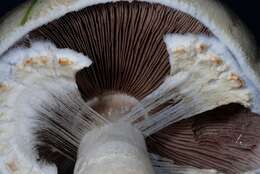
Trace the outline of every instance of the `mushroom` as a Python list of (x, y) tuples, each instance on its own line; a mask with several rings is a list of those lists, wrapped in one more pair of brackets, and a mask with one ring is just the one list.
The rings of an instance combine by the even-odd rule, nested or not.
[[(22, 5), (3, 19), (0, 26), (0, 158), (0, 169), (5, 173), (74, 173), (88, 172), (97, 173), (109, 173), (122, 172), (122, 168), (131, 170), (125, 172), (151, 173), (172, 172), (186, 173), (190, 172), (209, 173), (223, 172), (230, 173), (243, 172), (259, 168), (259, 156), (257, 142), (243, 142), (243, 137), (259, 132), (255, 124), (249, 125), (249, 129), (241, 129), (235, 119), (244, 118), (258, 122), (260, 85), (257, 57), (257, 50), (252, 37), (240, 21), (218, 2), (211, 0), (153, 0), (128, 2), (122, 1), (47, 0), (43, 1), (32, 0)], [(239, 109), (244, 107), (247, 114), (222, 113), (228, 118), (217, 119), (218, 108), (234, 108), (234, 102)], [(220, 129), (235, 135), (235, 142), (226, 140)], [(234, 159), (220, 159), (226, 156), (241, 159), (234, 168), (229, 167)], [(234, 133), (229, 128), (228, 119), (239, 131)], [(194, 155), (200, 153), (203, 158), (207, 152), (211, 152), (204, 161)], [(216, 139), (220, 138), (219, 146), (212, 144), (216, 132)], [(213, 156), (217, 154), (213, 147), (228, 148), (219, 150), (219, 157)], [(188, 131), (186, 137), (177, 131)], [(187, 139), (193, 144), (188, 150)], [(146, 147), (147, 143), (149, 152), (157, 154), (149, 156)], [(225, 155), (229, 150), (237, 154)], [(240, 155), (251, 154), (244, 158)], [(177, 145), (183, 144), (183, 149)]]

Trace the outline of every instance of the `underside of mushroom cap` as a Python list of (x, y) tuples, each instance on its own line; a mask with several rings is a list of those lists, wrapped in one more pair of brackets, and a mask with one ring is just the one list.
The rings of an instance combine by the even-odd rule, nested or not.
[[(0, 29), (4, 34), (0, 41), (0, 52), (5, 52), (3, 56), (3, 64), (0, 64), (0, 68), (21, 63), (22, 66), (17, 66), (17, 78), (23, 79), (26, 85), (31, 84), (33, 80), (24, 78), (28, 72), (37, 72), (44, 74), (43, 83), (48, 82), (48, 76), (57, 75), (63, 79), (74, 82), (74, 74), (85, 66), (89, 66), (91, 61), (83, 55), (88, 55), (95, 64), (77, 73), (77, 82), (85, 100), (93, 99), (93, 97), (109, 94), (119, 94), (126, 100), (128, 95), (135, 104), (143, 100), (156, 98), (156, 90), (162, 84), (168, 88), (159, 88), (159, 90), (177, 89), (175, 97), (181, 97), (185, 98), (182, 102), (170, 101), (170, 105), (174, 106), (177, 102), (176, 108), (182, 104), (188, 107), (192, 106), (190, 111), (195, 111), (179, 118), (186, 118), (224, 104), (232, 102), (239, 103), (258, 112), (258, 103), (257, 96), (259, 92), (253, 69), (249, 62), (254, 60), (254, 51), (247, 52), (242, 49), (253, 46), (249, 36), (240, 42), (233, 33), (244, 34), (244, 29), (233, 25), (227, 12), (219, 13), (220, 6), (212, 1), (163, 1), (157, 2), (173, 8), (179, 10), (176, 14), (186, 12), (184, 18), (192, 23), (187, 28), (179, 29), (179, 34), (167, 35), (164, 40), (168, 51), (162, 41), (155, 40), (170, 31), (169, 26), (157, 35), (151, 27), (147, 30), (140, 30), (136, 29), (137, 33), (150, 33), (144, 37), (128, 38), (120, 35), (122, 24), (113, 26), (113, 20), (109, 20), (116, 37), (121, 39), (110, 43), (118, 50), (130, 50), (124, 39), (129, 39), (133, 45), (137, 41), (136, 51), (133, 56), (131, 52), (124, 53), (120, 52), (107, 52), (101, 49), (109, 47), (108, 42), (103, 42), (107, 38), (102, 36), (89, 44), (85, 39), (100, 33), (107, 35), (101, 32), (93, 32), (106, 22), (101, 20), (91, 21), (92, 17), (100, 17), (96, 12), (88, 9), (88, 5), (100, 10), (104, 19), (108, 19), (105, 13), (104, 6), (114, 6), (120, 8), (117, 12), (109, 14), (129, 14), (121, 12), (121, 6), (128, 10), (127, 5), (142, 3), (138, 2), (132, 2), (99, 4), (108, 1), (55, 1), (47, 1), (36, 3), (29, 15), (22, 23), (17, 16), (26, 13), (28, 6), (15, 15), (17, 18), (11, 22), (5, 19)], [(46, 63), (46, 54), (42, 54), (40, 50), (45, 50), (51, 48), (50, 54), (54, 57), (52, 64), (46, 64), (51, 67), (59, 66), (56, 72), (53, 68), (42, 68)], [(30, 54), (13, 59), (9, 57), (17, 57), (14, 53), (22, 53), (26, 48), (19, 48), (14, 52), (8, 47), (28, 47), (33, 50)], [(157, 113), (158, 109), (167, 109), (167, 106), (155, 105), (150, 111), (151, 116), (159, 116), (168, 111)], [(78, 32), (79, 37), (73, 37), (69, 32), (64, 36), (55, 37), (61, 33), (76, 29), (88, 31), (86, 33)], [(147, 129), (147, 136), (176, 121), (166, 120), (166, 124), (159, 125), (151, 130)], [(82, 25), (84, 18), (78, 18), (74, 10), (84, 9), (78, 12), (80, 16), (87, 12), (92, 15), (89, 21)], [(6, 68), (1, 71), (0, 81), (4, 81), (9, 78), (11, 70)], [(160, 21), (160, 17), (168, 19), (161, 22), (164, 24), (173, 20), (166, 17), (171, 11), (166, 11), (163, 16), (157, 15), (150, 17)], [(161, 119), (148, 121), (139, 127), (146, 127), (155, 123), (165, 123), (164, 117)], [(161, 52), (153, 52), (138, 43), (152, 43), (156, 43), (151, 49), (162, 50)], [(42, 39), (51, 40), (56, 46), (50, 43), (38, 43), (30, 42), (31, 37), (35, 39)], [(10, 32), (3, 28), (13, 25), (19, 26)], [(147, 11), (140, 8), (137, 14), (145, 15)], [(6, 91), (8, 85), (4, 83), (0, 86), (1, 90)], [(152, 24), (144, 20), (138, 20), (146, 24), (143, 28)], [(206, 8), (216, 9), (216, 13), (209, 12)], [(196, 106), (192, 104), (191, 99), (199, 101)], [(183, 34), (189, 33), (195, 27), (194, 35)], [(206, 25), (204, 26), (192, 17), (197, 18)], [(177, 113), (184, 114), (188, 113), (180, 109)], [(202, 32), (210, 37), (196, 35)], [(153, 25), (154, 29), (162, 28), (158, 25)], [(212, 14), (223, 16), (211, 18)], [(39, 59), (30, 58), (40, 54)], [(111, 56), (114, 60), (103, 59)], [(176, 113), (174, 109), (167, 115)], [(128, 15), (123, 15), (124, 19), (128, 19)], [(224, 16), (228, 21), (220, 20)], [(32, 75), (37, 80), (39, 75)], [(187, 90), (181, 85), (188, 85)], [(204, 89), (198, 85), (205, 85)], [(192, 42), (194, 37), (197, 42)], [(21, 42), (15, 42), (21, 38)], [(223, 65), (229, 65), (230, 69)], [(154, 12), (159, 9), (153, 8)], [(131, 67), (133, 61), (135, 66)], [(123, 59), (116, 59), (117, 56)], [(114, 8), (109, 8), (114, 12)], [(232, 32), (228, 30), (232, 27)], [(218, 81), (218, 77), (223, 78)], [(10, 97), (13, 101), (15, 97)], [(9, 48), (10, 52), (5, 51)], [(176, 84), (178, 80), (182, 81)], [(75, 62), (77, 66), (73, 66)]]
[[(131, 41), (129, 45), (132, 46), (136, 43), (140, 43), (135, 46), (137, 50), (133, 57), (132, 53), (126, 56), (127, 63), (129, 68), (124, 69), (127, 70), (131, 69), (127, 74), (126, 78), (130, 78), (121, 82), (126, 88), (131, 89), (135, 89), (133, 93), (135, 97), (140, 99), (142, 98), (160, 85), (164, 79), (165, 75), (169, 73), (169, 66), (167, 56), (167, 51), (163, 42), (163, 35), (166, 31), (175, 29), (175, 26), (170, 24), (166, 25), (167, 26), (157, 24), (156, 28), (152, 23), (161, 19), (165, 17), (165, 15), (170, 13), (171, 17), (169, 19), (161, 21), (163, 24), (167, 24), (167, 20), (174, 21), (175, 17), (182, 16), (182, 14), (178, 14), (177, 12), (169, 10), (164, 7), (148, 8), (150, 6), (147, 4), (140, 4), (136, 3), (133, 7), (138, 7), (139, 4), (141, 6), (138, 8), (133, 8), (133, 12), (129, 11), (125, 11), (128, 13), (132, 13), (134, 15), (129, 19), (131, 22), (131, 27), (134, 27), (134, 30), (129, 34)], [(51, 29), (52, 25), (47, 25), (47, 30), (41, 30), (45, 28), (44, 27), (37, 29), (30, 34), (34, 36), (41, 36), (41, 33), (43, 36), (53, 37), (51, 38), (46, 40), (52, 40), (56, 46), (53, 45), (49, 43), (46, 44), (41, 42), (43, 45), (41, 49), (45, 50), (51, 48), (52, 48), (48, 53), (54, 56), (55, 63), (60, 67), (58, 72), (66, 67), (71, 67), (71, 69), (66, 69), (69, 71), (62, 71), (60, 78), (64, 79), (68, 79), (72, 80), (72, 76), (75, 71), (73, 70), (79, 70), (82, 66), (77, 66), (78, 69), (73, 69), (73, 57), (68, 58), (68, 57), (59, 58), (57, 54), (60, 51), (55, 47), (64, 48), (69, 48), (74, 50), (74, 52), (70, 54), (76, 57), (83, 58), (81, 54), (75, 53), (75, 51), (81, 52), (91, 57), (94, 65), (89, 68), (84, 69), (83, 74), (81, 73), (80, 77), (88, 77), (93, 79), (85, 81), (88, 83), (82, 83), (84, 84), (79, 86), (82, 87), (87, 86), (88, 89), (89, 84), (94, 84), (94, 93), (89, 90), (83, 90), (83, 92), (86, 92), (85, 96), (96, 96), (95, 90), (101, 89), (101, 93), (105, 89), (102, 83), (110, 82), (111, 79), (113, 83), (108, 83), (110, 89), (118, 89), (113, 86), (118, 84), (117, 78), (120, 73), (121, 69), (117, 70), (117, 68), (122, 68), (121, 65), (126, 62), (120, 63), (120, 59), (117, 58), (117, 56), (110, 56), (114, 59), (106, 59), (102, 59), (102, 52), (99, 52), (99, 47), (96, 46), (97, 52), (93, 51), (92, 44), (96, 45), (95, 40), (90, 39), (91, 45), (84, 47), (81, 43), (81, 39), (86, 40), (96, 35), (96, 28), (91, 25), (83, 29), (91, 29), (92, 31), (90, 33), (86, 30), (86, 33), (82, 32), (75, 32), (78, 33), (71, 41), (69, 37), (67, 38), (67, 43), (60, 40), (64, 37), (69, 35), (57, 35), (58, 37), (54, 37), (47, 32), (42, 34), (42, 31), (46, 31), (59, 32), (60, 30)], [(47, 54), (41, 55), (41, 51), (38, 46), (35, 47), (35, 41), (33, 41), (28, 43), (30, 44), (24, 47), (24, 45), (16, 46), (17, 48), (12, 49), (3, 56), (3, 61), (5, 67), (7, 64), (14, 65), (22, 63), (22, 66), (16, 66), (22, 69), (15, 74), (22, 77), (24, 73), (30, 75), (28, 77), (35, 76), (34, 71), (43, 72), (44, 77), (50, 75), (53, 75), (53, 69), (51, 68), (48, 70), (40, 68), (42, 66), (37, 66), (39, 61), (41, 65), (42, 59)], [(117, 20), (123, 20), (121, 13), (122, 8), (126, 10), (128, 6), (133, 6), (129, 3), (119, 3), (114, 6), (110, 4), (97, 6), (93, 8), (89, 8), (78, 15), (77, 13), (76, 17), (81, 17), (86, 20), (84, 13), (90, 14), (94, 15), (90, 12), (95, 12), (96, 8), (99, 8), (108, 14), (112, 14), (116, 15)], [(135, 32), (142, 33), (140, 27), (136, 27), (135, 22), (139, 20), (147, 23), (146, 27), (141, 27), (150, 33), (153, 35), (145, 35), (136, 40), (133, 36), (134, 36)], [(51, 158), (50, 162), (56, 161), (56, 158), (60, 158), (61, 154), (55, 155), (51, 148), (48, 147), (47, 151), (39, 150), (40, 155), (43, 154), (43, 159), (47, 158)], [(144, 40), (148, 43), (155, 43), (161, 48), (158, 52), (155, 50), (150, 53), (152, 56), (144, 54), (147, 53), (146, 47), (140, 45)], [(208, 30), (204, 28), (201, 24), (191, 17), (188, 17), (181, 20), (182, 21), (185, 19), (191, 21), (196, 27), (194, 33), (199, 32), (204, 32), (208, 35)], [(74, 29), (79, 29), (77, 23), (77, 22), (81, 20), (71, 20), (71, 25), (65, 25), (62, 19), (60, 23), (60, 27), (55, 27), (62, 30), (70, 29), (70, 26)], [(113, 36), (111, 38), (113, 42), (114, 39), (114, 43), (115, 48), (108, 46), (108, 53), (115, 54), (114, 49), (120, 51), (117, 46), (122, 46), (118, 42), (124, 42), (116, 39), (115, 41)], [(33, 54), (34, 55), (40, 56), (39, 59), (30, 58), (30, 50), (32, 50), (32, 53), (39, 51), (39, 55)], [(163, 12), (162, 16), (158, 15), (152, 15), (156, 10), (160, 10)], [(24, 51), (25, 55), (18, 59), (16, 57), (16, 52), (22, 53)], [(104, 72), (102, 68), (107, 68), (103, 65), (108, 65), (114, 67), (105, 72)], [(3, 69), (5, 75), (4, 78), (11, 78), (7, 75), (11, 72), (6, 69)], [(182, 29), (179, 26), (180, 32), (191, 31), (190, 27)], [(65, 170), (63, 166), (67, 163), (60, 162), (59, 170)], [(135, 70), (130, 68), (135, 68), (135, 66), (131, 65), (134, 60), (134, 65), (138, 65), (139, 70), (135, 72)], [(44, 83), (48, 84), (52, 86), (50, 82), (47, 77), (46, 79), (42, 79)], [(118, 30), (118, 28), (114, 28), (114, 21), (112, 20), (110, 25), (112, 26), (111, 30)], [(61, 49), (60, 53), (71, 52), (72, 50)], [(86, 62), (85, 66), (89, 65), (89, 61), (83, 61), (83, 60), (76, 63)], [(135, 81), (137, 81), (137, 88), (133, 88), (132, 84), (135, 85)], [(146, 19), (146, 14), (151, 14), (150, 18)], [(156, 29), (162, 27), (163, 31), (159, 30), (156, 33)], [(66, 20), (71, 19), (70, 16), (66, 16), (65, 20)], [(107, 60), (107, 64), (103, 64), (102, 60)], [(14, 101), (16, 97), (10, 97), (10, 100)], [(149, 77), (150, 77), (149, 81), (144, 80), (142, 79)], [(30, 107), (30, 102), (22, 102), (25, 104), (29, 104), (28, 107)], [(123, 46), (127, 46), (129, 44), (125, 41)], [(31, 89), (27, 89), (25, 93), (29, 93)], [(33, 81), (29, 80), (28, 79), (27, 84), (29, 84)], [(27, 101), (26, 96), (23, 95), (23, 99)], [(105, 34), (105, 38), (110, 36), (109, 33), (110, 29), (107, 36)], [(123, 31), (128, 28), (123, 28), (119, 33)], [(132, 83), (127, 86), (125, 82)], [(83, 35), (85, 34), (90, 34), (88, 37)], [(143, 90), (137, 90), (144, 86)], [(22, 155), (25, 151), (26, 150), (21, 150)], [(120, 37), (123, 35), (117, 35), (115, 37)], [(140, 70), (146, 72), (144, 73), (140, 73)], [(68, 77), (63, 75), (69, 73)], [(107, 43), (105, 42), (98, 42), (98, 44), (103, 43)], [(150, 50), (156, 47), (149, 47)], [(100, 70), (101, 66), (101, 71), (97, 72), (96, 69)], [(111, 70), (116, 71), (111, 74)], [(100, 17), (97, 15), (92, 18)], [(127, 49), (131, 50), (133, 48), (130, 47)], [(176, 25), (182, 25), (181, 22)], [(26, 148), (30, 149), (31, 145)], [(42, 39), (41, 37), (37, 38), (35, 39)], [(40, 45), (36, 41), (36, 45)], [(141, 69), (139, 67), (147, 67)], [(59, 83), (58, 79), (55, 83)], [(142, 74), (141, 78), (137, 76), (141, 76), (139, 75)], [(153, 22), (146, 22), (150, 20)], [(157, 59), (161, 57), (164, 59)], [(111, 11), (113, 13), (107, 13)], [(139, 13), (133, 13), (137, 11)], [(56, 25), (59, 25), (58, 21)], [(87, 24), (90, 21), (86, 21)], [(69, 45), (63, 45), (64, 43)], [(115, 60), (117, 62), (113, 64)], [(141, 63), (137, 62), (141, 60)], [(153, 72), (151, 70), (157, 70)], [(102, 85), (98, 84), (101, 82)], [(102, 20), (98, 22), (102, 22), (103, 18)], [(178, 28), (176, 26), (176, 31)], [(154, 51), (156, 53), (153, 55)], [(154, 76), (152, 78), (149, 76)], [(99, 78), (102, 77), (102, 80)], [(27, 57), (29, 54), (29, 58)], [(94, 73), (92, 72), (94, 69)], [(135, 74), (133, 75), (133, 71)], [(20, 145), (16, 143), (16, 145)], [(31, 160), (36, 158), (32, 158)], [(153, 36), (155, 37), (148, 37)]]

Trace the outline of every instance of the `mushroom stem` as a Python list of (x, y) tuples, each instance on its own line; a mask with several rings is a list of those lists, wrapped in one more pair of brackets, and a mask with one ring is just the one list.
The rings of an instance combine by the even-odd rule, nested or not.
[(101, 128), (95, 129), (85, 135), (80, 144), (76, 165), (74, 171), (75, 174), (86, 174), (84, 173), (93, 174), (118, 174), (122, 173), (127, 174), (152, 174), (154, 173), (152, 165), (148, 155), (146, 147), (144, 138), (141, 132), (134, 128), (131, 124), (123, 122), (116, 122), (118, 123), (109, 124)]
[(113, 122), (119, 120), (122, 116), (123, 115), (131, 110), (135, 105), (139, 104), (139, 102), (136, 98), (129, 95), (123, 94), (117, 92), (113, 92), (115, 93), (106, 94), (96, 97), (88, 101), (88, 105), (98, 113), (108, 120)]

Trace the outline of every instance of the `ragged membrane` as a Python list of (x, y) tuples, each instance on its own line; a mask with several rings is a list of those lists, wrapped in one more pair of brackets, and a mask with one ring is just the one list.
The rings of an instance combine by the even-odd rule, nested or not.
[(37, 41), (29, 48), (13, 48), (2, 57), (1, 60), (0, 66), (6, 68), (1, 68), (0, 97), (0, 155), (0, 163), (4, 165), (3, 169), (6, 169), (5, 173), (27, 173), (56, 173), (56, 166), (37, 163), (37, 155), (34, 151), (35, 140), (33, 134), (33, 130), (35, 115), (35, 107), (39, 107), (37, 103), (41, 97), (46, 99), (46, 93), (43, 89), (52, 83), (57, 82), (61, 79), (64, 79), (62, 84), (75, 84), (74, 78), (75, 74), (78, 70), (91, 64), (91, 61), (85, 56), (69, 49), (57, 49), (52, 43), (44, 41)]

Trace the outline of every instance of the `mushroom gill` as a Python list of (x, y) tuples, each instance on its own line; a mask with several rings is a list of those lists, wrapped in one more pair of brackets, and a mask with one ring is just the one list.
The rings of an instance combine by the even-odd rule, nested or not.
[(171, 125), (152, 136), (148, 138), (148, 145), (151, 151), (156, 152), (163, 156), (173, 159), (178, 165), (188, 165), (195, 166), (199, 168), (214, 168), (224, 173), (230, 173), (232, 174), (245, 172), (259, 168), (259, 163), (260, 159), (259, 152), (259, 138), (260, 132), (258, 124), (259, 124), (259, 115), (253, 113), (237, 104), (230, 104), (204, 113), (183, 121)]
[[(144, 136), (150, 152), (172, 160), (176, 165), (194, 167), (204, 169), (214, 169), (221, 172), (234, 173), (256, 169), (260, 164), (257, 139), (259, 132), (257, 128), (258, 117), (247, 108), (258, 108), (256, 96), (259, 92), (243, 72), (233, 52), (215, 36), (211, 30), (194, 17), (188, 14), (161, 4), (135, 1), (131, 2), (122, 1), (97, 4), (71, 11), (63, 16), (34, 29), (13, 45), (11, 50), (17, 48), (32, 53), (23, 55), (25, 59), (22, 63), (28, 76), (26, 80), (21, 82), (21, 86), (25, 85), (24, 94), (21, 98), (27, 98), (25, 94), (33, 94), (28, 99), (20, 101), (31, 103), (36, 99), (41, 100), (33, 113), (38, 119), (34, 123), (33, 133), (34, 145), (33, 150), (37, 154), (39, 163), (53, 163), (57, 166), (58, 174), (69, 174), (81, 167), (81, 163), (75, 166), (75, 161), (82, 156), (96, 148), (86, 139), (90, 139), (101, 146), (103, 142), (94, 136), (107, 133), (117, 136), (122, 132), (115, 132), (117, 127), (124, 132), (135, 132), (132, 126), (126, 125), (125, 129), (120, 125), (115, 124), (111, 126), (100, 128), (100, 132), (95, 129), (85, 135), (82, 144), (93, 149), (82, 148), (81, 139), (85, 126), (91, 130), (94, 123), (97, 127), (106, 122), (115, 122), (119, 120), (130, 121), (138, 130), (137, 145), (146, 146), (141, 137)], [(8, 55), (4, 62), (18, 69), (14, 81), (24, 76), (23, 72), (9, 57), (19, 57), (15, 53)], [(53, 59), (49, 69), (41, 75), (42, 67), (37, 65), (39, 61), (45, 65), (47, 64), (43, 58), (49, 56)], [(31, 80), (30, 68), (28, 64), (41, 73), (40, 77), (36, 74), (37, 81)], [(39, 50), (37, 58), (27, 59), (36, 55)], [(146, 154), (146, 150), (141, 148), (141, 153)], [(148, 154), (143, 161), (147, 162)], [(25, 19), (21, 25), (27, 24)], [(21, 102), (20, 107), (24, 105), (29, 106)], [(105, 154), (110, 151), (105, 148)], [(42, 48), (46, 54), (40, 51)], [(71, 93), (70, 89), (76, 90)], [(19, 142), (23, 137), (19, 137)]]

